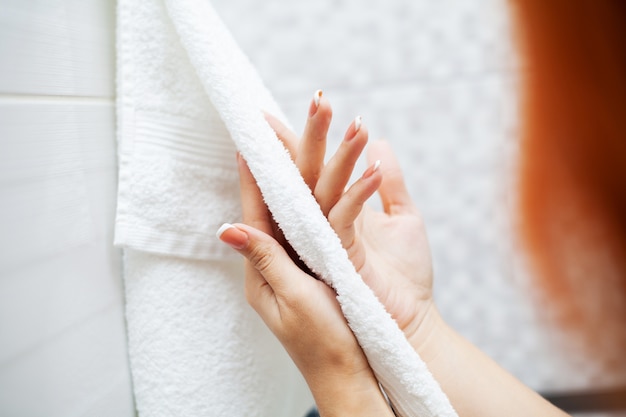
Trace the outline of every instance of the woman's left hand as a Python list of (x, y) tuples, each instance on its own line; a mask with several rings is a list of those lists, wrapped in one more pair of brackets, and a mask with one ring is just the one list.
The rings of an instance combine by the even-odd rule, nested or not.
[(243, 159), (238, 156), (244, 224), (224, 225), (218, 234), (220, 239), (234, 248), (246, 258), (246, 271), (245, 290), (248, 301), (283, 345), (307, 381), (322, 416), (343, 415), (392, 415), (366, 359), (340, 310), (334, 291), (324, 283), (316, 279), (296, 265), (287, 252), (278, 242), (276, 229), (256, 183)]

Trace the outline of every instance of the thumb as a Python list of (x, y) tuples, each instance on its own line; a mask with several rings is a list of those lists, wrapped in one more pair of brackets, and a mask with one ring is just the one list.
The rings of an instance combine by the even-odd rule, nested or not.
[(371, 164), (376, 160), (382, 160), (381, 170), (383, 176), (383, 180), (378, 190), (380, 195), (385, 213), (392, 215), (410, 212), (414, 210), (411, 198), (410, 198), (399, 163), (388, 142), (382, 140), (371, 143), (368, 154), (368, 159)]
[(263, 278), (276, 294), (283, 294), (288, 290), (290, 278), (303, 273), (293, 262), (283, 247), (271, 236), (253, 227), (238, 223), (233, 225), (226, 223), (216, 233), (218, 238), (243, 255), (249, 263)]

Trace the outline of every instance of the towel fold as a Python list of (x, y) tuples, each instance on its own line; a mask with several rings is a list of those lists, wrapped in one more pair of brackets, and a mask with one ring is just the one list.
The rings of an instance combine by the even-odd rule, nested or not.
[[(202, 204), (227, 205), (222, 201), (210, 200), (210, 193), (222, 198), (235, 188), (231, 186), (216, 190), (207, 179), (231, 181), (237, 176), (224, 165), (224, 172), (198, 171), (190, 164), (182, 166), (176, 152), (183, 152), (186, 158), (204, 158), (211, 170), (220, 169), (218, 147), (202, 148), (203, 152), (195, 153), (194, 148), (200, 146), (206, 114), (216, 111), (221, 121), (213, 119), (211, 140), (227, 153), (235, 150), (227, 141), (229, 136), (246, 160), (275, 219), (291, 244), (308, 266), (336, 291), (343, 313), (398, 414), (402, 416), (456, 416), (454, 410), (423, 362), (412, 348), (394, 321), (356, 272), (338, 238), (326, 220), (287, 152), (263, 118), (261, 108), (281, 117), (281, 114), (250, 63), (238, 47), (207, 0), (165, 0), (165, 9), (159, 1), (141, 3), (124, 0), (120, 3), (120, 98), (120, 200), (118, 204), (117, 243), (144, 251), (202, 259), (226, 258), (222, 249), (212, 247), (206, 234), (209, 227), (217, 228), (218, 223), (232, 220), (232, 213), (217, 219), (202, 211)], [(135, 379), (152, 377), (147, 353), (131, 349), (131, 365)], [(132, 318), (142, 316), (146, 321), (144, 308), (133, 309), (129, 307), (129, 343), (146, 345), (154, 342), (131, 323)], [(127, 300), (139, 307), (141, 298), (160, 291), (149, 283)], [(181, 344), (167, 349), (195, 349), (200, 343), (184, 337)], [(153, 118), (146, 123), (145, 111), (155, 117), (155, 107), (175, 117)], [(148, 127), (150, 140), (138, 139), (137, 126)], [(154, 266), (144, 258), (141, 269), (149, 272)], [(166, 130), (172, 135), (165, 138), (168, 146), (157, 144)], [(126, 278), (138, 281), (144, 274), (135, 271)], [(137, 402), (141, 412), (139, 393), (148, 397), (146, 391), (137, 389)], [(197, 88), (191, 97), (185, 95), (189, 87)], [(211, 320), (211, 316), (195, 316), (194, 320)], [(146, 84), (151, 88), (135, 90), (137, 84)], [(153, 157), (157, 165), (143, 162)], [(191, 196), (200, 190), (209, 194)], [(174, 308), (183, 308), (179, 298)], [(208, 190), (197, 185), (203, 180)], [(136, 371), (133, 360), (142, 366)], [(138, 70), (146, 79), (140, 81)]]

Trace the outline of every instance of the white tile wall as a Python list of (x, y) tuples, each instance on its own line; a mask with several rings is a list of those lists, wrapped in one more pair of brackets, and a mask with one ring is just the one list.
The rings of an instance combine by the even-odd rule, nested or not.
[(0, 0), (0, 416), (131, 416), (135, 414), (127, 360), (120, 253), (111, 246), (116, 187), (116, 167), (114, 89), (114, 2), (107, 0)]

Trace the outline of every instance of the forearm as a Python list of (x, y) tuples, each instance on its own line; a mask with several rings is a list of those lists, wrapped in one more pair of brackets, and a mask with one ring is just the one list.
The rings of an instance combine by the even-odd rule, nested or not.
[(447, 325), (433, 307), (433, 312), (426, 326), (411, 341), (414, 346), (449, 398), (453, 406), (461, 417), (470, 417), (479, 416), (483, 417), (500, 416), (523, 417), (535, 415), (562, 417), (566, 415), (515, 378)]

